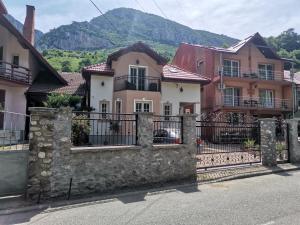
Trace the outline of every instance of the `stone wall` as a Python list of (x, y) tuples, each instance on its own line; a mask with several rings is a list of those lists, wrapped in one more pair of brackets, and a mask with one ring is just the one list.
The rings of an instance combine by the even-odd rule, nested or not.
[(292, 163), (299, 163), (300, 161), (300, 143), (298, 139), (298, 124), (300, 120), (300, 119), (289, 119), (291, 120), (287, 120), (287, 122), (289, 126), (289, 143), (290, 161)]
[(153, 146), (152, 141), (152, 130), (153, 122), (152, 114), (139, 114), (138, 118), (138, 146), (104, 147), (71, 148), (71, 110), (67, 108), (61, 109), (32, 108), (31, 111), (32, 116), (30, 138), (29, 176), (28, 185), (28, 197), (32, 199), (37, 199), (40, 192), (42, 198), (65, 196), (68, 191), (70, 181), (72, 177), (72, 194), (84, 194), (96, 192), (105, 192), (125, 188), (147, 185), (157, 183), (164, 183), (169, 181), (192, 180), (196, 180), (196, 165), (195, 116), (191, 115), (187, 115), (183, 117), (183, 128), (184, 144), (180, 145), (163, 145)]
[(276, 147), (276, 132), (276, 125), (275, 123), (276, 119), (267, 118), (269, 119), (264, 119), (260, 120), (260, 126), (261, 144), (262, 164), (266, 166), (276, 166), (277, 164), (277, 155), (275, 145)]

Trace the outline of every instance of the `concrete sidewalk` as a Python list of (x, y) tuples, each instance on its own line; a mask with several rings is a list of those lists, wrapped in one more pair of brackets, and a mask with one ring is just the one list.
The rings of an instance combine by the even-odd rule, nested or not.
[(0, 197), (0, 215), (4, 215), (16, 213), (36, 210), (55, 211), (60, 209), (77, 205), (91, 204), (91, 202), (95, 204), (103, 202), (108, 202), (113, 201), (118, 198), (123, 197), (135, 195), (141, 195), (148, 196), (155, 195), (160, 193), (164, 193), (176, 191), (176, 190), (188, 187), (194, 187), (203, 184), (209, 183), (220, 182), (230, 180), (246, 178), (257, 176), (266, 175), (274, 173), (279, 173), (297, 170), (300, 170), (300, 164), (282, 164), (275, 167), (270, 168), (259, 165), (245, 166), (241, 167), (223, 168), (213, 169), (206, 171), (198, 171), (198, 183), (192, 183), (176, 185), (172, 185), (156, 188), (133, 190), (126, 192), (121, 192), (111, 195), (89, 196), (89, 197), (58, 201), (44, 202), (41, 204), (26, 201), (23, 196), (18, 196)]

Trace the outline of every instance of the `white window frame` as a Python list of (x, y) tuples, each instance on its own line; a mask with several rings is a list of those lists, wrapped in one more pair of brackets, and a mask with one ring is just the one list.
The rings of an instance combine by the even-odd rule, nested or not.
[[(115, 102), (115, 113), (118, 114), (122, 114), (122, 108), (123, 104), (122, 99), (116, 99)], [(117, 112), (117, 102), (120, 102), (120, 113)]]
[[(258, 70), (260, 79), (267, 80), (272, 80), (276, 79), (274, 77), (274, 66), (273, 64), (263, 63), (259, 63), (258, 65)], [(272, 68), (272, 78), (274, 79), (269, 79), (270, 74), (269, 76), (268, 71), (270, 71), (266, 68), (269, 66), (273, 67)], [(259, 68), (260, 66), (264, 66), (264, 69), (263, 70)], [(264, 75), (261, 75), (261, 72), (264, 72)]]
[[(263, 104), (263, 107), (266, 108), (274, 108), (275, 106), (275, 92), (274, 90), (266, 89), (260, 89), (259, 92), (259, 96), (260, 100)], [(263, 98), (261, 96), (261, 92), (265, 92), (265, 95), (267, 96), (266, 92), (267, 94), (268, 92), (271, 96), (271, 98), (267, 97)]]
[(144, 104), (147, 103), (149, 104), (150, 108), (149, 107), (149, 112), (153, 112), (153, 100), (144, 100), (134, 99), (134, 112), (136, 112), (136, 104), (138, 103), (142, 103), (142, 111), (140, 112), (144, 112)]
[[(145, 81), (144, 86), (146, 90), (148, 86), (148, 66), (134, 65), (129, 65), (128, 76), (129, 80), (128, 78), (129, 82), (132, 82), (131, 77), (131, 68), (136, 68), (138, 72), (139, 67), (140, 68), (144, 68), (145, 70)], [(138, 77), (139, 75), (137, 74), (135, 82), (136, 84), (136, 90), (138, 90)]]
[[(163, 115), (166, 116), (172, 116), (172, 103), (167, 102), (163, 104)], [(169, 115), (166, 115), (165, 111), (166, 113), (165, 107), (167, 106), (171, 107), (169, 109)]]
[[(240, 62), (237, 60), (228, 59), (224, 59), (223, 62), (223, 75), (227, 77), (240, 77)], [(225, 61), (231, 62), (230, 63), (230, 74), (226, 74), (226, 76), (224, 72), (225, 70)], [(237, 70), (238, 68), (238, 72), (237, 76), (234, 76), (233, 73), (234, 70), (232, 69), (234, 68), (233, 63), (237, 63), (238, 65)]]
[[(99, 114), (100, 112), (99, 118), (102, 119), (106, 119), (107, 117), (106, 113), (107, 114), (110, 113), (110, 101), (105, 100), (101, 100), (100, 102), (99, 100)], [(102, 111), (103, 107), (102, 109), (103, 104), (106, 104), (106, 112), (104, 112)]]

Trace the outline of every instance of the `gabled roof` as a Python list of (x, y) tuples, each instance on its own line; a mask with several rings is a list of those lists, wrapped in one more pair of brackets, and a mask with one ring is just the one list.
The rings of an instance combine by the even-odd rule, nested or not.
[(56, 93), (74, 95), (84, 96), (85, 94), (85, 81), (80, 73), (61, 73), (61, 76), (67, 81), (67, 85), (47, 84), (35, 83), (28, 89), (27, 93), (44, 94)]
[(163, 81), (167, 81), (174, 82), (178, 81), (179, 82), (197, 83), (208, 84), (210, 81), (210, 79), (204, 76), (194, 73), (187, 71), (174, 65), (172, 65), (168, 64), (163, 67), (163, 72), (162, 77)]
[(114, 74), (114, 72), (109, 65), (105, 62), (106, 63), (103, 63), (87, 66), (82, 69), (82, 72), (85, 73), (91, 73), (95, 74), (106, 75), (113, 76)]
[(0, 14), (0, 24), (4, 26), (6, 28), (16, 37), (19, 42), (23, 47), (28, 49), (37, 60), (40, 64), (44, 65), (46, 69), (47, 69), (63, 84), (67, 84), (67, 81), (63, 79), (60, 75), (44, 58), (31, 43), (29, 43), (19, 31), (9, 22), (3, 14)]
[(163, 57), (153, 50), (147, 45), (141, 42), (138, 42), (134, 44), (125, 48), (123, 48), (115, 52), (108, 56), (107, 60), (107, 64), (110, 65), (111, 65), (112, 61), (114, 61), (118, 60), (119, 57), (130, 52), (139, 52), (144, 53), (151, 57), (152, 58), (160, 65), (165, 65), (168, 61), (167, 59)]
[[(280, 57), (277, 54), (266, 42), (262, 36), (258, 33), (256, 33), (252, 35), (231, 46), (228, 48), (224, 48), (207, 46), (199, 45), (188, 44), (193, 46), (209, 49), (218, 52), (229, 53), (236, 54), (247, 44), (251, 42), (253, 43), (266, 58), (282, 60), (285, 60)], [(183, 44), (187, 44), (187, 43), (185, 43)]]
[(7, 14), (8, 13), (6, 8), (3, 2), (1, 1), (3, 0), (0, 0), (0, 14)]

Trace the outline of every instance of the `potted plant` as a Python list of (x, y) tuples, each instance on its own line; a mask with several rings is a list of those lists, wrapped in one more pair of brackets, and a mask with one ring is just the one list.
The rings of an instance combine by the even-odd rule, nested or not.
[(246, 151), (254, 151), (256, 149), (255, 140), (251, 139), (247, 139), (244, 143), (244, 147)]

